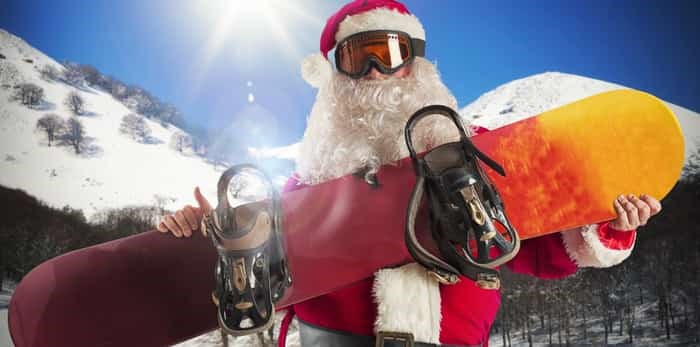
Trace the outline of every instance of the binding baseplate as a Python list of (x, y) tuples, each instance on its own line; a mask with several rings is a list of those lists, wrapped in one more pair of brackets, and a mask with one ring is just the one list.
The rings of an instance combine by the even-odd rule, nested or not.
[[(432, 273), (436, 279), (443, 283), (456, 283), (460, 274), (473, 279), (481, 288), (497, 290), (500, 286), (500, 276), (497, 267), (512, 259), (519, 251), (520, 239), (504, 213), (504, 205), (499, 195), (478, 163), (477, 159), (504, 177), (504, 169), (497, 163), (478, 150), (469, 139), (456, 111), (446, 106), (432, 105), (423, 108), (410, 117), (405, 129), (405, 138), (417, 178), (408, 209), (405, 234), (407, 247), (412, 256)], [(419, 156), (414, 149), (412, 141), (412, 130), (419, 121), (430, 115), (440, 115), (451, 119), (460, 133), (460, 141), (443, 144)], [(420, 242), (415, 229), (415, 219), (424, 194), (427, 198), (432, 239), (437, 245), (439, 255), (433, 254)]]
[[(230, 335), (237, 336), (261, 332), (269, 328), (274, 322), (274, 302), (281, 298), (285, 289), (291, 285), (291, 278), (288, 271), (282, 245), (281, 222), (281, 211), (278, 194), (268, 177), (258, 168), (249, 164), (242, 164), (231, 167), (223, 173), (218, 183), (218, 204), (215, 210), (205, 215), (202, 222), (216, 249), (219, 256), (216, 266), (216, 285), (211, 297), (217, 307), (218, 320), (222, 330)], [(258, 192), (256, 197), (250, 196), (251, 187)], [(260, 199), (259, 190), (263, 190), (267, 193)]]

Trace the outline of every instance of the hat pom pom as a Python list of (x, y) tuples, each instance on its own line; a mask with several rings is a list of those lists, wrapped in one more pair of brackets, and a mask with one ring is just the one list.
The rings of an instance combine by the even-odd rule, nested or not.
[(319, 88), (328, 82), (331, 78), (333, 71), (331, 63), (320, 53), (315, 53), (305, 58), (302, 63), (301, 68), (302, 76), (307, 83), (316, 88)]

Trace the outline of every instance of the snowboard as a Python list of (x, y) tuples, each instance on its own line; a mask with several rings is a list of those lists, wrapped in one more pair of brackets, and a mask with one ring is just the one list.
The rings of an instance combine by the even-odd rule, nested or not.
[[(470, 138), (478, 148), (503, 166), (507, 176), (502, 177), (487, 167), (482, 167), (501, 194), (507, 215), (523, 240), (615, 218), (612, 201), (621, 193), (645, 193), (662, 200), (679, 178), (684, 159), (684, 145), (681, 130), (674, 115), (664, 103), (651, 95), (633, 90), (617, 90), (596, 95)], [(196, 235), (186, 240), (153, 231), (148, 232), (75, 251), (45, 262), (27, 274), (17, 287), (9, 307), (9, 327), (15, 346), (160, 346), (171, 345), (217, 328), (216, 308), (211, 299), (217, 255), (209, 239)], [(349, 175), (282, 194), (281, 199), (284, 248), (292, 284), (276, 304), (277, 309), (327, 293), (371, 276), (379, 268), (397, 266), (413, 261), (404, 244), (406, 210), (416, 177), (409, 157), (381, 168), (377, 174), (378, 188), (355, 176)], [(421, 211), (415, 228), (428, 229), (427, 212)]]

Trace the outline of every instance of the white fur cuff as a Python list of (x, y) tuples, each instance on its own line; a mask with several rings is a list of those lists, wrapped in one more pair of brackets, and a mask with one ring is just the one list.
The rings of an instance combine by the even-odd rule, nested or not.
[(439, 284), (429, 276), (424, 268), (416, 263), (411, 263), (398, 268), (379, 270), (375, 275), (373, 290), (374, 297), (377, 304), (377, 319), (375, 323), (375, 331), (409, 332), (413, 334), (416, 341), (435, 344), (439, 344), (441, 313), (441, 302)]
[(601, 242), (598, 233), (598, 225), (590, 225), (562, 232), (563, 240), (566, 251), (570, 258), (575, 261), (579, 267), (595, 267), (600, 268), (613, 266), (619, 264), (631, 254), (634, 244), (629, 249), (621, 250), (609, 249)]

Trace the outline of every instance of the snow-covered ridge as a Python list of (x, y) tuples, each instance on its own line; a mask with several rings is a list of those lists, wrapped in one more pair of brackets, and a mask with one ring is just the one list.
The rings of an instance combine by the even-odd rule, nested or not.
[(10, 86), (25, 82), (33, 82), (31, 76), (27, 76), (20, 72), (21, 68), (29, 66), (37, 67), (50, 66), (54, 67), (59, 71), (63, 71), (63, 66), (28, 44), (23, 40), (0, 28), (0, 52), (6, 59), (0, 59), (0, 86)]
[(581, 99), (586, 97), (610, 90), (626, 88), (625, 87), (611, 83), (574, 75), (555, 72), (547, 72), (512, 81), (484, 94), (461, 110), (461, 114), (472, 123), (492, 129), (508, 124)]
[[(56, 207), (67, 205), (81, 209), (89, 216), (102, 209), (122, 206), (159, 203), (172, 210), (194, 202), (193, 189), (198, 184), (207, 197), (215, 198), (215, 187), (219, 174), (215, 167), (196, 155), (180, 153), (168, 147), (172, 134), (181, 130), (173, 126), (164, 127), (160, 122), (144, 119), (151, 131), (149, 143), (139, 143), (119, 132), (122, 117), (134, 112), (104, 91), (88, 87), (77, 88), (61, 82), (42, 79), (38, 70), (48, 64), (60, 69), (64, 68), (52, 59), (10, 33), (0, 29), (0, 52), (5, 58), (0, 60), (0, 142), (0, 185), (22, 189)], [(87, 136), (93, 138), (92, 149), (78, 156), (68, 147), (48, 146), (45, 135), (35, 130), (38, 119), (48, 113), (54, 113), (65, 120), (75, 117), (83, 123)], [(30, 109), (11, 98), (15, 91), (13, 86), (23, 82), (34, 83), (43, 89), (45, 103)], [(82, 116), (73, 116), (64, 101), (69, 92), (77, 92), (86, 102), (86, 111)]]
[(0, 48), (8, 60), (16, 61), (22, 59), (28, 59), (33, 61), (33, 64), (41, 66), (47, 64), (49, 64), (61, 69), (62, 65), (27, 43), (22, 39), (13, 35), (5, 30), (0, 28)]

